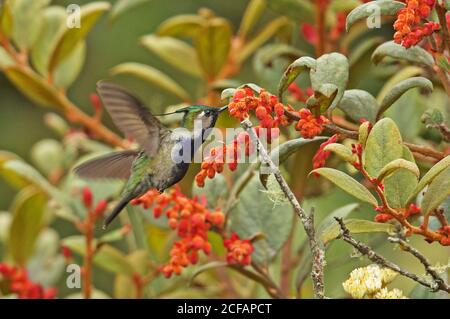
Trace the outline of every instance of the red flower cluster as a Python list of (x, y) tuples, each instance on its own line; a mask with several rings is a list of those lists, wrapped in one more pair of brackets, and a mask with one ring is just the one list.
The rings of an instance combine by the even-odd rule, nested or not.
[(406, 0), (406, 7), (400, 10), (399, 10), (396, 22), (394, 24), (394, 29), (397, 31), (394, 35), (395, 42), (402, 45), (407, 48), (416, 45), (425, 37), (429, 36), (434, 32), (440, 29), (440, 25), (435, 22), (427, 22), (422, 25), (420, 23), (422, 19), (426, 19), (437, 2), (434, 0)]
[(440, 244), (444, 246), (450, 246), (450, 226), (448, 225), (446, 225), (439, 229), (438, 232), (439, 233), (445, 236), (440, 240)]
[(291, 95), (296, 101), (305, 103), (310, 96), (314, 95), (314, 92), (312, 88), (309, 88), (303, 89), (300, 87), (294, 82), (295, 83), (290, 84), (288, 88), (288, 91)]
[[(375, 221), (377, 222), (384, 223), (389, 221), (393, 219), (393, 216), (389, 214), (384, 213), (384, 209), (383, 205), (375, 208), (375, 212), (376, 211), (380, 213), (375, 216)], [(404, 210), (403, 215), (407, 218), (414, 215), (420, 214), (421, 212), (420, 208), (416, 205), (415, 204), (411, 204), (408, 208), (409, 209)]]
[(235, 264), (248, 265), (251, 263), (251, 255), (254, 250), (254, 248), (249, 240), (241, 240), (237, 234), (233, 233), (229, 239), (224, 240), (224, 245), (227, 250), (227, 263), (231, 264)]
[(314, 116), (309, 109), (303, 108), (298, 112), (300, 119), (296, 126), (296, 130), (299, 131), (303, 138), (310, 139), (322, 133), (324, 124), (328, 123), (327, 118), (321, 115), (319, 116)]
[(336, 134), (331, 137), (325, 142), (320, 145), (319, 149), (313, 158), (313, 168), (315, 169), (326, 166), (325, 165), (327, 160), (331, 153), (330, 151), (324, 151), (324, 150), (326, 146), (337, 142), (338, 140), (338, 135)]
[(132, 205), (143, 205), (144, 209), (154, 206), (153, 211), (155, 217), (159, 218), (164, 211), (169, 220), (169, 225), (172, 229), (177, 230), (177, 234), (181, 239), (174, 244), (170, 251), (170, 259), (169, 263), (161, 268), (162, 273), (168, 278), (174, 273), (178, 275), (182, 272), (182, 269), (190, 264), (196, 264), (198, 260), (198, 255), (201, 250), (208, 255), (211, 250), (211, 245), (208, 241), (207, 234), (212, 227), (223, 228), (224, 216), (220, 210), (210, 211), (206, 208), (206, 202), (200, 202), (198, 198), (190, 199), (180, 192), (179, 187), (175, 187), (166, 194), (160, 194), (155, 190), (151, 190), (139, 198), (132, 201)]
[(0, 263), (0, 282), (5, 280), (8, 288), (10, 292), (16, 294), (21, 299), (51, 299), (55, 298), (57, 292), (55, 288), (43, 288), (42, 285), (32, 282), (28, 277), (26, 270), (24, 269), (8, 265), (4, 263)]
[(94, 209), (93, 204), (93, 194), (91, 190), (87, 187), (84, 187), (82, 191), (82, 197), (84, 206), (89, 210), (89, 214), (93, 214), (96, 217), (101, 217), (104, 213), (107, 207), (108, 202), (104, 199), (100, 200), (95, 207)]
[(290, 123), (284, 114), (285, 107), (290, 108), (290, 106), (286, 106), (279, 102), (277, 97), (268, 93), (267, 91), (263, 90), (260, 92), (258, 97), (255, 95), (253, 90), (247, 87), (236, 91), (229, 106), (229, 111), (230, 115), (242, 121), (244, 119), (249, 117), (249, 112), (254, 110), (256, 116), (260, 122), (260, 127), (267, 128), (276, 128), (280, 126), (286, 126)]

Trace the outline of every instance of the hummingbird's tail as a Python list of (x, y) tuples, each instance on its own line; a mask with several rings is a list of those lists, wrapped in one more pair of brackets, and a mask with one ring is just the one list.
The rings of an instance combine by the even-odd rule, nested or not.
[(131, 200), (133, 198), (129, 198), (127, 195), (126, 197), (122, 198), (119, 202), (114, 208), (110, 214), (105, 218), (102, 229), (103, 227), (104, 231), (109, 225), (119, 214), (127, 205)]

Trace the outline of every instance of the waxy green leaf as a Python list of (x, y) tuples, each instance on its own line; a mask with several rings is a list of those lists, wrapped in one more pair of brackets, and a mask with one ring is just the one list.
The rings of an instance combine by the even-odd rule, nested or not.
[(376, 64), (380, 63), (385, 57), (390, 57), (396, 59), (405, 60), (412, 63), (426, 65), (424, 66), (432, 67), (434, 64), (434, 60), (432, 55), (425, 50), (418, 46), (414, 46), (408, 49), (399, 44), (398, 44), (393, 41), (389, 41), (380, 45), (374, 52), (372, 56), (372, 61)]
[[(386, 223), (378, 223), (371, 221), (356, 219), (349, 219), (344, 221), (345, 225), (351, 234), (372, 233), (384, 233), (389, 234), (394, 233), (395, 229), (394, 225)], [(339, 224), (336, 221), (335, 223), (326, 228), (320, 235), (320, 239), (324, 245), (325, 245), (336, 239), (340, 237), (341, 231)]]
[(347, 58), (343, 55), (339, 53), (330, 53), (317, 58), (315, 67), (311, 69), (310, 76), (312, 87), (315, 91), (319, 91), (324, 84), (330, 84), (334, 85), (338, 88), (338, 92), (329, 109), (335, 108), (339, 103), (343, 96), (348, 83), (349, 73), (349, 66)]
[(4, 71), (8, 79), (27, 97), (32, 101), (37, 104), (42, 106), (49, 107), (59, 107), (60, 103), (57, 97), (58, 93), (55, 88), (51, 86), (46, 82), (42, 81), (36, 74), (32, 73), (27, 69), (22, 68), (19, 66), (11, 66)]
[(202, 77), (202, 72), (195, 49), (187, 43), (172, 37), (165, 37), (152, 35), (148, 35), (141, 38), (140, 42), (144, 47), (152, 52), (171, 65), (184, 72), (193, 76), (198, 77)]
[(201, 16), (197, 15), (178, 15), (170, 18), (161, 23), (156, 32), (157, 35), (162, 36), (185, 37), (196, 37), (200, 29), (206, 26), (207, 22), (207, 19)]
[(44, 217), (47, 201), (47, 195), (34, 186), (28, 186), (18, 193), (12, 205), (11, 210), (13, 214), (13, 218), (10, 227), (8, 243), (7, 245), (9, 253), (17, 264), (21, 266), (25, 266), (27, 261), (32, 255), (37, 238), (43, 226)]
[(342, 189), (349, 194), (362, 201), (370, 204), (374, 206), (378, 205), (376, 198), (371, 194), (369, 190), (350, 176), (338, 170), (330, 168), (318, 168), (320, 169), (313, 170), (310, 174), (315, 173), (327, 179), (337, 186)]
[(346, 28), (347, 30), (356, 22), (362, 19), (372, 17), (379, 18), (379, 15), (388, 15), (392, 16), (396, 14), (399, 10), (405, 7), (404, 3), (398, 1), (386, 0), (379, 0), (377, 1), (371, 1), (367, 3), (361, 5), (356, 8), (349, 13), (347, 17), (346, 24)]
[(450, 167), (450, 155), (449, 155), (437, 163), (424, 175), (411, 195), (408, 200), (408, 202), (411, 202), (418, 193), (424, 189), (426, 185), (430, 184), (440, 173), (449, 167)]
[(208, 21), (207, 25), (201, 28), (198, 32), (195, 38), (195, 45), (199, 61), (205, 75), (209, 78), (215, 78), (219, 73), (227, 60), (231, 46), (232, 34), (231, 26), (229, 22), (222, 18), (213, 18)]
[(229, 213), (230, 230), (235, 232), (243, 239), (249, 239), (259, 234), (263, 234), (264, 238), (254, 243), (255, 250), (251, 258), (260, 265), (266, 265), (272, 260), (288, 238), (292, 225), (293, 211), (288, 203), (277, 205), (270, 201), (261, 184), (255, 175), (239, 194), (239, 200)]
[(238, 35), (243, 39), (247, 38), (250, 33), (261, 17), (267, 5), (267, 0), (251, 0), (248, 5), (245, 11), (239, 28)]
[(143, 80), (172, 94), (176, 96), (181, 100), (186, 101), (190, 101), (190, 97), (188, 93), (177, 83), (171, 78), (167, 75), (160, 71), (150, 66), (144, 64), (136, 63), (125, 63), (116, 66), (110, 70), (112, 75), (130, 75)]
[(284, 73), (280, 81), (278, 89), (278, 96), (281, 101), (282, 99), (282, 95), (301, 73), (316, 67), (316, 59), (309, 57), (301, 57), (294, 61), (287, 69)]
[(434, 209), (438, 208), (439, 205), (445, 201), (450, 194), (450, 167), (448, 167), (437, 175), (430, 184), (423, 198), (421, 205), (421, 209), (423, 214), (428, 214), (432, 213)]
[(111, 5), (107, 2), (92, 2), (81, 7), (80, 28), (75, 27), (73, 28), (66, 28), (64, 33), (59, 40), (54, 51), (53, 52), (49, 64), (49, 68), (50, 72), (53, 72), (57, 66), (70, 56), (73, 51), (82, 40), (84, 40), (87, 35), (104, 12), (110, 9)]
[(371, 177), (376, 177), (383, 168), (386, 165), (396, 159), (402, 158), (403, 151), (402, 138), (396, 125), (390, 118), (385, 118), (376, 123), (372, 129), (367, 140), (364, 154), (364, 166)]
[(408, 161), (404, 159), (397, 159), (393, 161), (384, 166), (377, 177), (378, 181), (382, 181), (387, 177), (394, 173), (398, 170), (403, 169), (407, 170), (411, 172), (418, 178), (420, 175), (420, 173), (419, 169), (415, 163)]
[(274, 11), (283, 15), (287, 16), (295, 21), (309, 22), (310, 23), (314, 21), (314, 17), (315, 9), (314, 4), (307, 0), (269, 0), (268, 3), (269, 7)]
[(353, 154), (351, 149), (348, 147), (338, 143), (334, 143), (327, 145), (324, 149), (324, 151), (328, 152), (329, 151), (335, 153), (338, 157), (347, 162), (352, 164), (356, 162), (357, 158), (356, 154)]
[(372, 123), (374, 123), (376, 119), (376, 115), (378, 111), (379, 107), (377, 100), (369, 93), (366, 91), (355, 89), (345, 91), (343, 96), (338, 106), (338, 108), (345, 112), (351, 119), (358, 123), (359, 123), (362, 118)]
[(397, 84), (387, 93), (382, 102), (378, 111), (377, 117), (379, 117), (391, 106), (401, 97), (404, 93), (413, 88), (420, 88), (427, 91), (429, 94), (433, 89), (433, 85), (431, 81), (423, 77), (413, 77), (408, 79), (404, 80)]

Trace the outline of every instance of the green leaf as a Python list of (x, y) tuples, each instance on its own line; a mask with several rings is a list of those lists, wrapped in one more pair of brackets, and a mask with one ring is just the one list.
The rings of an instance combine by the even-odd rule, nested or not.
[[(385, 178), (384, 183), (387, 200), (390, 206), (394, 208), (407, 208), (407, 201), (410, 195), (413, 191), (418, 183), (418, 176), (417, 172), (412, 172), (408, 170), (402, 169), (395, 171), (392, 175)], [(402, 158), (407, 161), (415, 165), (414, 157), (411, 151), (405, 146), (403, 146), (403, 151)], [(412, 170), (415, 170), (412, 165)]]
[(62, 167), (64, 156), (64, 150), (60, 142), (52, 139), (45, 139), (40, 141), (33, 146), (31, 150), (31, 157), (34, 164), (43, 172), (48, 175), (54, 170)]
[(254, 53), (258, 49), (279, 32), (284, 27), (289, 24), (289, 20), (284, 17), (280, 17), (275, 19), (270, 22), (254, 37), (242, 48), (238, 54), (236, 59), (238, 63), (242, 63)]
[(268, 198), (265, 192), (262, 191), (262, 186), (259, 181), (257, 176), (254, 176), (241, 192), (239, 196), (239, 201), (232, 209), (229, 214), (230, 230), (235, 232), (243, 239), (248, 239), (253, 237), (258, 234), (264, 234), (264, 238), (254, 243), (255, 250), (252, 257), (255, 262), (261, 265), (267, 265), (275, 256), (282, 247), (288, 238), (291, 230), (293, 214), (292, 210), (288, 204), (274, 205)]
[(219, 268), (228, 267), (228, 264), (225, 262), (217, 261), (213, 261), (200, 266), (196, 268), (192, 275), (190, 276), (189, 281), (189, 286), (192, 285), (192, 284), (196, 277), (203, 273), (204, 272), (215, 269)]
[(332, 13), (347, 12), (354, 9), (361, 4), (359, 0), (332, 0), (328, 7), (328, 8)]
[[(357, 67), (358, 63), (363, 63), (362, 59), (365, 58), (368, 53), (376, 46), (378, 46), (382, 43), (383, 39), (382, 37), (374, 37), (357, 44), (354, 49), (352, 49), (349, 59), (349, 65), (351, 69), (356, 67)], [(354, 75), (354, 74), (350, 71), (350, 74)]]
[(78, 77), (81, 72), (85, 62), (86, 54), (86, 43), (83, 41), (77, 45), (73, 51), (64, 61), (59, 64), (54, 72), (54, 83), (56, 87), (61, 88), (69, 88)]
[(43, 26), (38, 39), (34, 45), (31, 52), (31, 61), (34, 67), (41, 75), (46, 76), (48, 75), (49, 62), (52, 54), (55, 49), (58, 42), (64, 32), (67, 28), (66, 23), (67, 14), (63, 7), (53, 6), (45, 9), (42, 16)]
[(415, 66), (408, 66), (395, 73), (383, 86), (379, 93), (378, 92), (377, 99), (378, 103), (381, 104), (381, 103), (388, 93), (394, 86), (402, 81), (415, 76), (419, 75), (423, 72), (422, 68)]
[(44, 177), (31, 166), (21, 160), (17, 159), (9, 160), (3, 164), (3, 169), (9, 171), (9, 174), (16, 174), (15, 179), (21, 178), (29, 183), (35, 186), (46, 193), (49, 197), (53, 198), (67, 213), (66, 217), (70, 220), (75, 221), (76, 217), (72, 215), (70, 207), (69, 208), (70, 199), (68, 196), (55, 187), (50, 184)]
[(430, 93), (433, 89), (433, 85), (431, 81), (423, 77), (413, 77), (402, 81), (394, 86), (386, 95), (383, 100), (381, 104), (378, 112), (377, 117), (379, 117), (407, 91), (413, 88), (420, 88)]
[(25, 266), (26, 262), (32, 255), (37, 237), (43, 226), (44, 215), (47, 202), (47, 196), (40, 190), (33, 186), (30, 186), (23, 189), (16, 197), (12, 205), (13, 218), (11, 223), (7, 247), (9, 253), (17, 264), (21, 266)]
[(225, 177), (221, 174), (217, 174), (214, 179), (208, 181), (203, 188), (199, 188), (195, 182), (192, 188), (192, 194), (195, 196), (205, 196), (207, 204), (210, 209), (214, 209), (219, 206), (221, 200), (227, 199), (228, 191), (228, 185)]
[(207, 19), (201, 16), (197, 15), (187, 15), (180, 15), (172, 17), (164, 21), (157, 29), (156, 34), (160, 36), (185, 37), (196, 37), (198, 33), (207, 23)]
[(102, 14), (106, 11), (110, 9), (111, 5), (107, 2), (92, 2), (81, 7), (80, 28), (67, 28), (59, 40), (52, 54), (49, 64), (49, 68), (50, 72), (53, 72), (57, 66), (70, 56), (72, 52), (82, 40), (84, 40)]
[(0, 70), (3, 70), (8, 68), (14, 65), (15, 63), (15, 61), (13, 59), (7, 52), (3, 47), (0, 47)]
[(210, 78), (214, 78), (218, 75), (226, 61), (231, 47), (232, 34), (231, 25), (227, 20), (220, 18), (213, 18), (213, 19), (208, 20), (208, 24), (199, 30), (195, 39), (195, 44), (198, 57), (204, 73)]
[(160, 71), (150, 66), (142, 64), (136, 63), (124, 63), (114, 67), (110, 72), (113, 75), (130, 75), (141, 79), (170, 93), (176, 96), (181, 100), (186, 101), (190, 101), (190, 97), (188, 93), (177, 83), (171, 78), (167, 75)]
[(111, 21), (115, 21), (118, 18), (123, 14), (132, 9), (144, 3), (152, 1), (150, 0), (118, 0), (114, 5), (111, 11), (110, 18)]
[[(370, 233), (385, 233), (390, 234), (395, 231), (395, 226), (391, 224), (385, 223), (378, 223), (370, 221), (357, 219), (349, 219), (344, 221), (345, 225), (349, 231), (353, 234)], [(335, 222), (324, 230), (320, 236), (320, 239), (323, 243), (325, 245), (338, 238), (341, 234), (339, 223)]]
[(433, 180), (430, 184), (423, 198), (421, 205), (421, 209), (423, 213), (427, 215), (433, 212), (441, 203), (445, 201), (448, 196), (450, 196), (450, 167), (447, 168), (438, 174)]
[(415, 189), (412, 193), (407, 202), (411, 202), (418, 193), (424, 189), (426, 185), (430, 184), (440, 173), (449, 167), (450, 167), (450, 155), (449, 155), (434, 165), (422, 178), (419, 182)]
[(376, 177), (383, 168), (386, 165), (396, 159), (402, 158), (403, 151), (402, 138), (396, 125), (390, 118), (384, 118), (376, 123), (372, 129), (367, 140), (364, 155), (364, 166), (368, 173), (372, 177)]
[(172, 37), (163, 37), (152, 35), (148, 35), (141, 38), (141, 43), (144, 47), (152, 52), (171, 65), (184, 72), (193, 76), (198, 77), (202, 77), (202, 70), (199, 64), (197, 54), (194, 48), (188, 44), (182, 41)]
[(243, 39), (247, 38), (247, 37), (251, 32), (253, 28), (261, 17), (267, 5), (267, 0), (251, 0), (248, 5), (244, 13), (244, 15), (241, 21), (240, 27), (238, 33), (239, 37)]
[(384, 166), (383, 168), (380, 172), (377, 178), (380, 182), (385, 178), (396, 172), (397, 170), (404, 169), (409, 171), (413, 173), (417, 178), (421, 175), (419, 169), (416, 164), (411, 162), (404, 159), (397, 159)]
[(43, 9), (49, 4), (51, 0), (35, 0), (31, 1), (27, 0), (15, 0), (10, 2), (13, 20), (12, 33), (12, 38), (14, 42), (20, 50), (27, 50), (31, 48), (37, 40), (43, 24), (42, 15)]
[(399, 44), (392, 41), (390, 41), (382, 44), (375, 50), (372, 56), (372, 61), (376, 64), (380, 63), (385, 57), (392, 57), (390, 58), (405, 60), (409, 62), (417, 64), (421, 64), (429, 67), (433, 67), (434, 63), (433, 56), (425, 50), (419, 46), (414, 46), (408, 49)]
[[(329, 137), (322, 137), (318, 136), (311, 139), (298, 138), (296, 139), (290, 140), (278, 146), (272, 150), (270, 154), (272, 161), (278, 166), (285, 162), (290, 156), (302, 149), (302, 147), (308, 145), (312, 143), (325, 142)], [(264, 187), (266, 187), (267, 181), (269, 175), (261, 173), (265, 170), (268, 170), (269, 168), (268, 164), (264, 163), (261, 163), (260, 174), (260, 180)]]
[(374, 206), (378, 206), (378, 203), (376, 199), (370, 192), (370, 191), (354, 179), (348, 175), (338, 170), (330, 168), (318, 168), (320, 169), (313, 170), (310, 174), (315, 173), (321, 175), (346, 192), (362, 201), (370, 204)]
[(346, 90), (338, 106), (338, 108), (345, 112), (352, 120), (358, 123), (361, 119), (365, 119), (370, 122), (374, 123), (376, 119), (376, 115), (378, 111), (379, 107), (377, 100), (369, 93), (363, 90), (354, 89), (352, 90)]
[(346, 205), (337, 209), (333, 211), (324, 218), (318, 225), (316, 229), (316, 232), (320, 238), (323, 233), (323, 232), (331, 226), (336, 223), (335, 217), (336, 218), (340, 218), (345, 219), (360, 206), (358, 203), (353, 203)]
[(0, 174), (4, 180), (8, 183), (8, 185), (14, 188), (19, 190), (29, 185), (29, 181), (23, 177), (17, 174), (12, 170), (5, 167), (6, 163), (11, 160), (21, 160), (19, 156), (13, 153), (5, 151), (0, 151)]
[(347, 30), (356, 22), (362, 19), (371, 17), (378, 13), (382, 15), (388, 15), (392, 16), (396, 14), (399, 10), (405, 7), (405, 4), (397, 1), (387, 0), (380, 0), (376, 1), (372, 1), (361, 5), (356, 8), (349, 13), (347, 17), (346, 24), (346, 28)]
[(307, 0), (271, 0), (267, 3), (271, 9), (276, 12), (287, 16), (295, 21), (309, 22), (310, 23), (314, 21), (314, 17), (315, 11), (314, 4)]
[[(112, 246), (106, 244), (102, 244), (97, 250), (94, 256), (93, 261), (95, 265), (105, 270), (106, 271), (118, 274), (132, 275), (134, 272), (133, 267), (122, 252)], [(75, 235), (63, 239), (62, 241), (63, 245), (67, 247), (74, 252), (82, 256), (86, 256), (86, 247), (85, 240), (84, 236), (79, 235)], [(96, 245), (96, 242), (94, 241), (93, 245)]]
[(2, 35), (8, 38), (11, 36), (13, 28), (13, 23), (14, 25), (10, 0), (3, 0), (3, 4), (0, 8), (0, 39)]
[(296, 60), (287, 68), (282, 77), (279, 84), (278, 89), (278, 96), (281, 101), (282, 99), (282, 95), (301, 73), (316, 67), (316, 60), (310, 57), (301, 57)]
[(42, 79), (35, 74), (27, 70), (29, 69), (24, 69), (19, 66), (14, 66), (7, 68), (4, 72), (7, 77), (16, 87), (20, 91), (33, 102), (39, 105), (47, 107), (59, 107), (59, 101), (57, 97), (58, 92), (51, 86), (46, 82), (42, 81)]
[(353, 154), (351, 149), (348, 147), (341, 144), (335, 143), (333, 143), (328, 145), (324, 148), (324, 151), (328, 152), (329, 151), (334, 153), (340, 158), (345, 161), (349, 163), (354, 163), (358, 160), (356, 154)]
[(349, 73), (349, 66), (347, 58), (343, 55), (339, 53), (329, 53), (331, 54), (326, 54), (317, 59), (315, 68), (312, 68), (310, 72), (311, 84), (314, 91), (319, 91), (324, 84), (333, 84), (338, 88), (338, 92), (330, 108), (331, 109), (335, 108), (339, 103), (343, 96), (348, 83)]

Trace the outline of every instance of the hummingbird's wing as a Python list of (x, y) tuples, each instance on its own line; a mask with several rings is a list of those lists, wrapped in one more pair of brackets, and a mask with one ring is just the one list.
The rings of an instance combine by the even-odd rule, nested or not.
[(121, 87), (105, 81), (101, 81), (97, 83), (97, 90), (105, 106), (117, 127), (127, 136), (135, 139), (145, 151), (149, 157), (153, 157), (157, 152), (159, 148), (161, 137), (169, 131), (141, 102)]
[(114, 152), (93, 159), (83, 163), (75, 168), (74, 172), (79, 176), (87, 178), (105, 178), (128, 179), (131, 174), (131, 170), (133, 162), (138, 155), (140, 151), (129, 150), (124, 151)]

